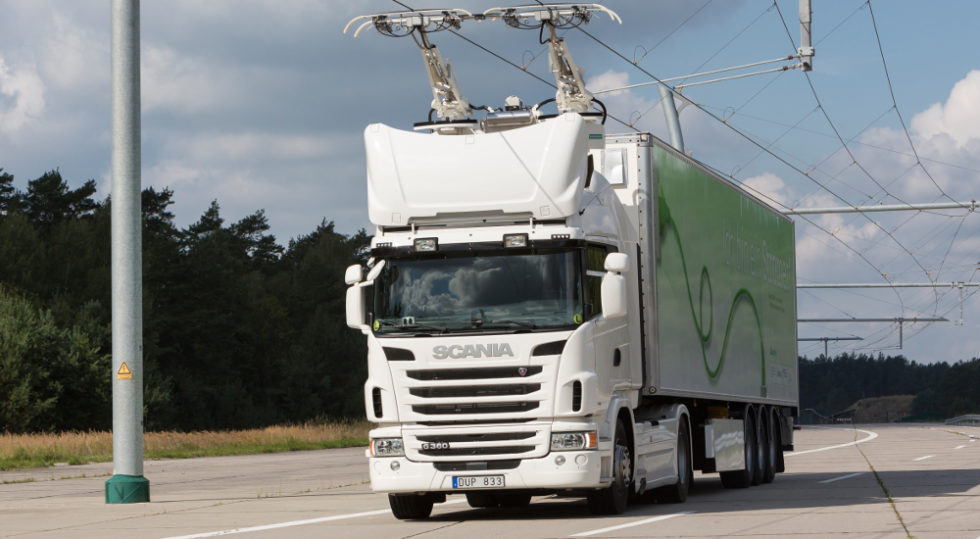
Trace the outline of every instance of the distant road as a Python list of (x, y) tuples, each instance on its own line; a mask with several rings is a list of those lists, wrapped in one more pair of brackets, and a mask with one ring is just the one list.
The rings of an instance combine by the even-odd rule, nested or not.
[(430, 520), (399, 522), (389, 514), (386, 496), (370, 492), (363, 448), (147, 462), (145, 475), (151, 482), (151, 504), (104, 505), (104, 484), (112, 465), (65, 466), (22, 472), (0, 472), (0, 537), (204, 537), (224, 535), (246, 538), (293, 537), (323, 538), (488, 537), (894, 537), (980, 538), (980, 428), (936, 425), (859, 425), (852, 427), (807, 428), (796, 432), (796, 452), (787, 454), (787, 473), (778, 475), (774, 483), (741, 490), (725, 490), (716, 475), (697, 476), (688, 502), (680, 505), (632, 505), (623, 516), (591, 517), (581, 499), (537, 497), (527, 509), (472, 510), (461, 496), (450, 496), (447, 503), (437, 505)]

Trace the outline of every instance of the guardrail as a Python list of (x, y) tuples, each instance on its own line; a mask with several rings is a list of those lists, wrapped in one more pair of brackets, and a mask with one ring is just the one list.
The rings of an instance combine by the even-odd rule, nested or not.
[(967, 414), (945, 420), (945, 424), (950, 425), (980, 425), (980, 414)]

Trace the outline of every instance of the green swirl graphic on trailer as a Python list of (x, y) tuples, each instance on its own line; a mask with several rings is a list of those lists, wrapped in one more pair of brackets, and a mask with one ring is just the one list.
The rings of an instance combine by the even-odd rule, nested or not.
[[(661, 187), (658, 198), (659, 230), (662, 245), (666, 234), (671, 233), (677, 243), (691, 317), (700, 342), (701, 353), (705, 369), (710, 379), (717, 379), (721, 372), (725, 362), (733, 324), (739, 308), (743, 304), (750, 308), (758, 334), (760, 358), (762, 390), (765, 394), (766, 382), (766, 368), (765, 345), (761, 319), (756, 302), (750, 291), (742, 286), (735, 293), (730, 304), (721, 348), (717, 362), (712, 368), (708, 353), (711, 342), (714, 322), (714, 297), (710, 274), (706, 265), (701, 267), (697, 307), (695, 305), (686, 259), (678, 225), (671, 214), (670, 208)], [(704, 303), (707, 291), (708, 321), (705, 325)]]

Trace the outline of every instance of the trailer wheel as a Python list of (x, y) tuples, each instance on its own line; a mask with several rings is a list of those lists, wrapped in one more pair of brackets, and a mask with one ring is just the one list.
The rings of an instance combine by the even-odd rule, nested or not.
[(763, 466), (762, 467), (762, 483), (771, 483), (775, 477), (778, 464), (778, 455), (779, 449), (776, 431), (777, 426), (775, 414), (773, 409), (765, 409), (763, 416), (765, 420), (762, 430), (763, 436), (765, 441)]
[(758, 413), (754, 414), (755, 424), (755, 468), (751, 484), (753, 486), (759, 485), (763, 482), (766, 454), (766, 446), (764, 425), (766, 407), (760, 407)]
[(401, 494), (388, 494), (389, 504), (394, 516), (399, 519), (425, 519), (430, 516), (434, 502), (433, 497), (429, 495)]
[(745, 468), (742, 470), (726, 471), (720, 473), (722, 483), (725, 488), (746, 488), (750, 486), (756, 473), (757, 463), (756, 456), (757, 439), (754, 414), (750, 408), (743, 418), (744, 452)]
[(691, 460), (691, 437), (687, 419), (683, 417), (679, 428), (676, 459), (678, 474), (678, 479), (675, 484), (655, 489), (655, 496), (658, 501), (668, 503), (682, 503), (686, 500), (693, 478), (693, 466)]
[(629, 440), (626, 433), (626, 429), (621, 419), (617, 423), (615, 432), (613, 466), (613, 482), (608, 488), (593, 492), (588, 495), (588, 504), (590, 512), (594, 514), (620, 514), (624, 512), (627, 506), (632, 480), (633, 466)]

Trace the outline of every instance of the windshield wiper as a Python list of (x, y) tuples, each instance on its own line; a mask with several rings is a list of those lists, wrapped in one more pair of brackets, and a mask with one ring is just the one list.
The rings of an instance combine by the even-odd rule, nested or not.
[(449, 330), (447, 328), (433, 325), (421, 324), (400, 324), (384, 320), (377, 320), (381, 326), (386, 326), (393, 327), (400, 330), (430, 330), (437, 331), (441, 333), (445, 333)]
[(526, 328), (531, 329), (535, 329), (538, 327), (536, 324), (528, 322), (513, 320), (483, 320), (482, 324), (483, 326), (497, 324), (511, 324), (520, 326)]

